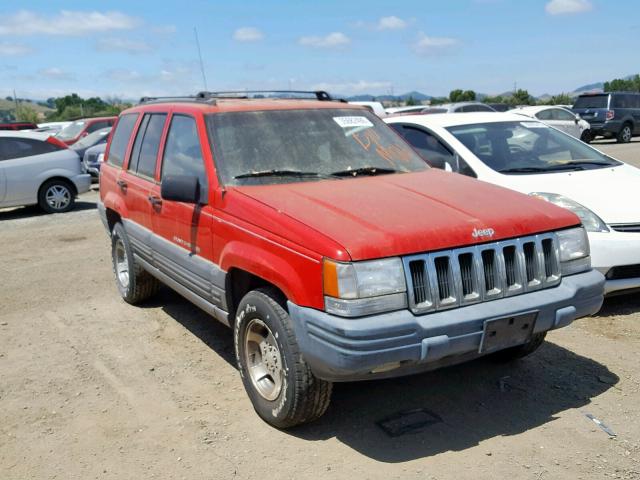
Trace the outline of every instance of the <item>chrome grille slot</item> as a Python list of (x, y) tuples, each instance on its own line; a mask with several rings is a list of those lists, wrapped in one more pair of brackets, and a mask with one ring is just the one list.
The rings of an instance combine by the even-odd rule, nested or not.
[(426, 254), (413, 255), (403, 258), (409, 294), (409, 304), (412, 311), (417, 314), (464, 306), (477, 302), (496, 299), (554, 286), (561, 282), (558, 245), (555, 234), (549, 233), (516, 239)]

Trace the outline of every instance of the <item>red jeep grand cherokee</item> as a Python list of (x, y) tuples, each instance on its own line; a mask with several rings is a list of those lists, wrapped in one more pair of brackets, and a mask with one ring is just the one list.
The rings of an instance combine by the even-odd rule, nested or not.
[(246, 390), (258, 415), (276, 427), (284, 428), (316, 419), (327, 410), (333, 382), (404, 375), (453, 364), (498, 351), (503, 357), (516, 358), (532, 352), (543, 342), (546, 332), (598, 311), (603, 300), (603, 275), (591, 269), (587, 236), (575, 214), (548, 203), (456, 174), (429, 168), (392, 129), (364, 108), (333, 101), (326, 92), (315, 92), (313, 100), (272, 97), (255, 98), (209, 93), (182, 99), (148, 99), (121, 114), (108, 146), (100, 180), (100, 214), (112, 240), (113, 267), (118, 288), (125, 301), (134, 304), (147, 299), (163, 282), (234, 330), (236, 360)]

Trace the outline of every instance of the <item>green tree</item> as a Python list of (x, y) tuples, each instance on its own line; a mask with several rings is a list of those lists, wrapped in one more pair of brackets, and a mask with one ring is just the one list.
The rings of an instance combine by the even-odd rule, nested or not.
[(461, 98), (463, 94), (464, 93), (462, 89), (455, 89), (450, 92), (449, 97), (449, 101), (452, 102), (457, 102), (462, 101)]
[(505, 98), (500, 95), (496, 95), (498, 96), (486, 96), (483, 100), (483, 102), (488, 104), (495, 103), (506, 103)]
[(462, 95), (462, 100), (460, 101), (475, 101), (476, 99), (476, 92), (472, 90), (465, 90)]
[(636, 75), (626, 79), (615, 79), (604, 83), (604, 91), (629, 91), (640, 92), (640, 75), (636, 74)]
[(413, 106), (418, 105), (418, 102), (410, 95), (406, 100), (405, 105), (408, 106)]
[(16, 121), (35, 123), (37, 124), (39, 120), (38, 112), (32, 107), (28, 105), (23, 104), (19, 104), (15, 112)]
[(531, 96), (527, 90), (521, 89), (517, 89), (512, 95), (508, 101), (512, 105), (530, 105), (535, 103), (535, 99)]

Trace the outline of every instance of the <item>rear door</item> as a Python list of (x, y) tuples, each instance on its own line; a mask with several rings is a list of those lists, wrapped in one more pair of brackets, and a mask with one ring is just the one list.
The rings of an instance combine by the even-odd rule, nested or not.
[(554, 108), (547, 110), (551, 112), (551, 121), (545, 122), (577, 138), (580, 138), (580, 128), (576, 120), (575, 114), (560, 108)]
[(213, 263), (213, 219), (206, 213), (210, 181), (208, 177), (203, 148), (206, 144), (207, 135), (203, 123), (199, 123), (194, 116), (175, 112), (171, 117), (168, 131), (164, 145), (159, 176), (161, 180), (170, 175), (185, 175), (196, 176), (199, 180), (203, 204), (196, 205), (162, 199), (160, 194), (161, 186), (156, 184), (151, 195), (160, 201), (153, 210), (154, 253), (157, 257), (156, 264), (161, 271), (200, 297), (217, 307), (226, 310), (226, 303), (224, 299), (224, 272)]

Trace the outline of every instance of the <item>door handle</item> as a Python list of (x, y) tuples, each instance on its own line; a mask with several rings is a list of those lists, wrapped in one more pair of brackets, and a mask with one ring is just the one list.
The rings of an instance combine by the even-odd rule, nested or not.
[(148, 200), (152, 205), (154, 207), (161, 207), (162, 203), (162, 200), (158, 197), (153, 195), (149, 195), (151, 196), (148, 196)]
[(120, 188), (120, 189), (124, 191), (127, 188), (128, 184), (123, 180), (117, 180), (116, 183)]

